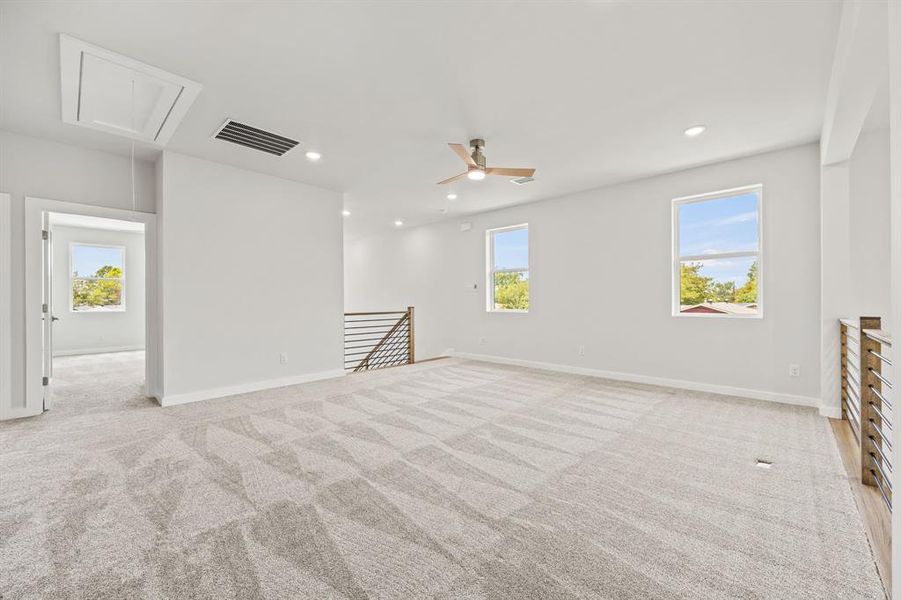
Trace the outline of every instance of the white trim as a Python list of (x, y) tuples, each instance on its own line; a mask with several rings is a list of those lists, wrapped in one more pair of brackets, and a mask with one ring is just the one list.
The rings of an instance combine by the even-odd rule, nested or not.
[[(516, 273), (527, 272), (530, 283), (531, 281), (531, 235), (528, 222), (515, 225), (486, 229), (486, 312), (493, 313), (528, 313), (530, 309), (499, 309), (495, 307), (494, 293), (495, 293), (494, 277), (495, 273)], [(527, 234), (527, 264), (525, 268), (515, 268), (495, 269), (494, 239), (496, 234), (509, 232), (518, 230), (525, 230)], [(531, 308), (531, 282), (529, 286), (529, 307)]]
[(127, 352), (140, 351), (145, 350), (145, 345), (138, 345), (136, 346), (100, 347), (94, 348), (74, 349), (53, 351), (53, 357), (74, 356), (100, 354), (110, 353)]
[(714, 384), (603, 370), (560, 364), (480, 354), (452, 351), (449, 356), (473, 360), (567, 373), (590, 376), (627, 382), (644, 384), (725, 395), (758, 400), (817, 408), (822, 413), (830, 409), (822, 406), (819, 398)]
[(737, 251), (735, 252), (728, 252), (712, 254), (690, 255), (680, 256), (679, 259), (682, 262), (691, 262), (715, 259), (744, 258), (757, 258), (759, 253), (758, 251)]
[[(62, 33), (59, 37), (60, 63), (61, 115), (62, 122), (133, 139), (161, 147), (166, 145), (204, 87), (199, 83), (150, 65), (85, 42)], [(79, 114), (83, 58), (85, 55), (97, 57), (133, 71), (135, 75), (162, 81), (180, 89), (169, 106), (157, 103), (157, 114), (163, 119), (148, 124), (149, 130), (135, 131), (97, 122), (82, 120)]]
[(745, 185), (709, 192), (678, 197), (672, 200), (673, 203), (688, 204), (702, 202), (723, 197), (739, 195), (757, 188), (763, 188), (761, 183)]
[(16, 407), (14, 408), (8, 408), (3, 414), (2, 418), (0, 420), (10, 420), (31, 417), (36, 415), (26, 407)]
[[(763, 245), (764, 197), (762, 184), (752, 184), (723, 190), (676, 198), (672, 200), (671, 218), (672, 246), (672, 283), (671, 304), (672, 316), (688, 318), (715, 318), (762, 319), (764, 315), (763, 289), (764, 285), (763, 276), (764, 272), (763, 263), (764, 250)], [(679, 208), (684, 205), (728, 198), (750, 192), (757, 192), (757, 251), (747, 251), (726, 252), (706, 255), (680, 255), (679, 218)], [(755, 258), (757, 263), (757, 314), (731, 314), (685, 313), (681, 312), (681, 263), (687, 261), (715, 260), (730, 258)]]
[(826, 406), (821, 404), (819, 407), (819, 414), (824, 417), (834, 419), (841, 419), (841, 407), (836, 407)]
[[(23, 416), (37, 415), (43, 413), (42, 366), (42, 334), (40, 306), (42, 301), (42, 246), (41, 233), (43, 213), (50, 212), (84, 215), (144, 223), (145, 233), (145, 261), (148, 269), (145, 290), (147, 307), (156, 306), (158, 281), (149, 274), (156, 273), (157, 249), (157, 214), (122, 209), (102, 207), (26, 196), (24, 201), (25, 221), (24, 237), (25, 259), (25, 405)], [(148, 350), (145, 362), (145, 388), (150, 394), (159, 387), (153, 379), (159, 376), (160, 357)], [(145, 343), (150, 350), (160, 346), (151, 342), (159, 334), (157, 323), (145, 318)]]
[(254, 382), (171, 395), (164, 395), (160, 401), (160, 405), (165, 407), (206, 400), (221, 398), (247, 393), (290, 386), (322, 380), (343, 377), (347, 373), (342, 369), (311, 373), (282, 378)]
[(14, 417), (18, 409), (12, 409), (12, 387), (11, 383), (12, 375), (11, 329), (12, 325), (11, 306), (12, 275), (11, 270), (11, 196), (6, 193), (0, 193), (0, 420)]

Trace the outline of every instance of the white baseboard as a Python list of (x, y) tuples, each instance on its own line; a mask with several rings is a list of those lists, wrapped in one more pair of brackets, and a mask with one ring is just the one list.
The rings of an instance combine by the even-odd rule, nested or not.
[(294, 376), (209, 389), (186, 393), (165, 395), (158, 400), (161, 406), (165, 407), (212, 399), (220, 398), (269, 389), (284, 387), (326, 379), (330, 379), (345, 376), (345, 370), (331, 370)]
[(819, 406), (819, 414), (824, 417), (835, 419), (842, 419), (841, 411), (841, 407), (833, 407)]
[(821, 406), (819, 398), (714, 384), (610, 371), (560, 364), (454, 351), (449, 354), (454, 357), (568, 373), (591, 376), (627, 382), (645, 384), (741, 397), (780, 403), (818, 408), (823, 416), (832, 416), (823, 412), (830, 410)]
[(7, 408), (0, 407), (4, 410), (0, 410), (0, 421), (17, 419), (36, 416), (42, 413), (40, 410), (36, 412), (34, 410), (27, 407)]
[(59, 350), (54, 350), (53, 357), (73, 356), (99, 354), (135, 351), (140, 351), (145, 349), (145, 345), (140, 345), (136, 346), (126, 346), (106, 347), (81, 349)]

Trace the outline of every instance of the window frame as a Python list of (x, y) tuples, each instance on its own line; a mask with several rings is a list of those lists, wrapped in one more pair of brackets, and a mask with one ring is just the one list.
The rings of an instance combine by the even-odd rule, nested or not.
[[(487, 276), (486, 308), (486, 312), (495, 313), (527, 314), (532, 307), (531, 286), (531, 238), (528, 222), (515, 225), (486, 229), (486, 270)], [(527, 233), (527, 254), (528, 258), (525, 270), (529, 275), (529, 309), (507, 309), (495, 307), (495, 288), (494, 277), (496, 273), (515, 272), (523, 272), (523, 268), (503, 269), (495, 269), (495, 234), (509, 232), (524, 229)]]
[[(763, 319), (764, 315), (764, 253), (763, 249), (764, 245), (764, 200), (763, 185), (759, 183), (705, 193), (680, 197), (673, 199), (671, 220), (672, 232), (671, 264), (672, 274), (671, 308), (673, 317), (698, 318)], [(721, 200), (753, 192), (757, 194), (757, 251), (741, 251), (699, 255), (680, 255), (679, 208), (684, 205), (716, 200)], [(729, 258), (755, 258), (757, 263), (757, 314), (681, 313), (681, 263), (686, 262)]]
[[(84, 242), (69, 242), (69, 249), (68, 295), (69, 312), (77, 314), (88, 314), (121, 313), (126, 312), (127, 284), (126, 285), (127, 272), (126, 261), (127, 257), (126, 246)], [(107, 248), (120, 250), (122, 254), (122, 268), (123, 274), (121, 278), (106, 278), (96, 277), (74, 276), (74, 248), (77, 246), (96, 248)], [(120, 305), (116, 308), (100, 310), (76, 310), (73, 301), (73, 285), (76, 280), (120, 281), (121, 285), (121, 300)]]

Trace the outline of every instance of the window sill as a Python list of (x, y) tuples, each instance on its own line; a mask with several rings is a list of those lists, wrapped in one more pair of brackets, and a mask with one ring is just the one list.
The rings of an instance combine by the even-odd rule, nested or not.
[(671, 316), (681, 318), (699, 318), (703, 319), (707, 318), (720, 319), (755, 320), (763, 319), (763, 314), (749, 315), (721, 314), (701, 313), (675, 313)]

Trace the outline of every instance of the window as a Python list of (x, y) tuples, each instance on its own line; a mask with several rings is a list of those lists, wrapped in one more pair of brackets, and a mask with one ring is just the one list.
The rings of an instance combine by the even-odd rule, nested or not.
[(125, 248), (121, 247), (81, 244), (70, 244), (70, 262), (71, 274), (70, 285), (71, 311), (76, 312), (120, 312), (125, 310)]
[(761, 282), (761, 211), (762, 189), (760, 185), (673, 200), (673, 314), (692, 316), (759, 317), (762, 313)]
[(489, 230), (487, 234), (488, 258), (488, 288), (487, 311), (498, 311), (527, 312), (529, 307), (529, 263), (528, 224)]

